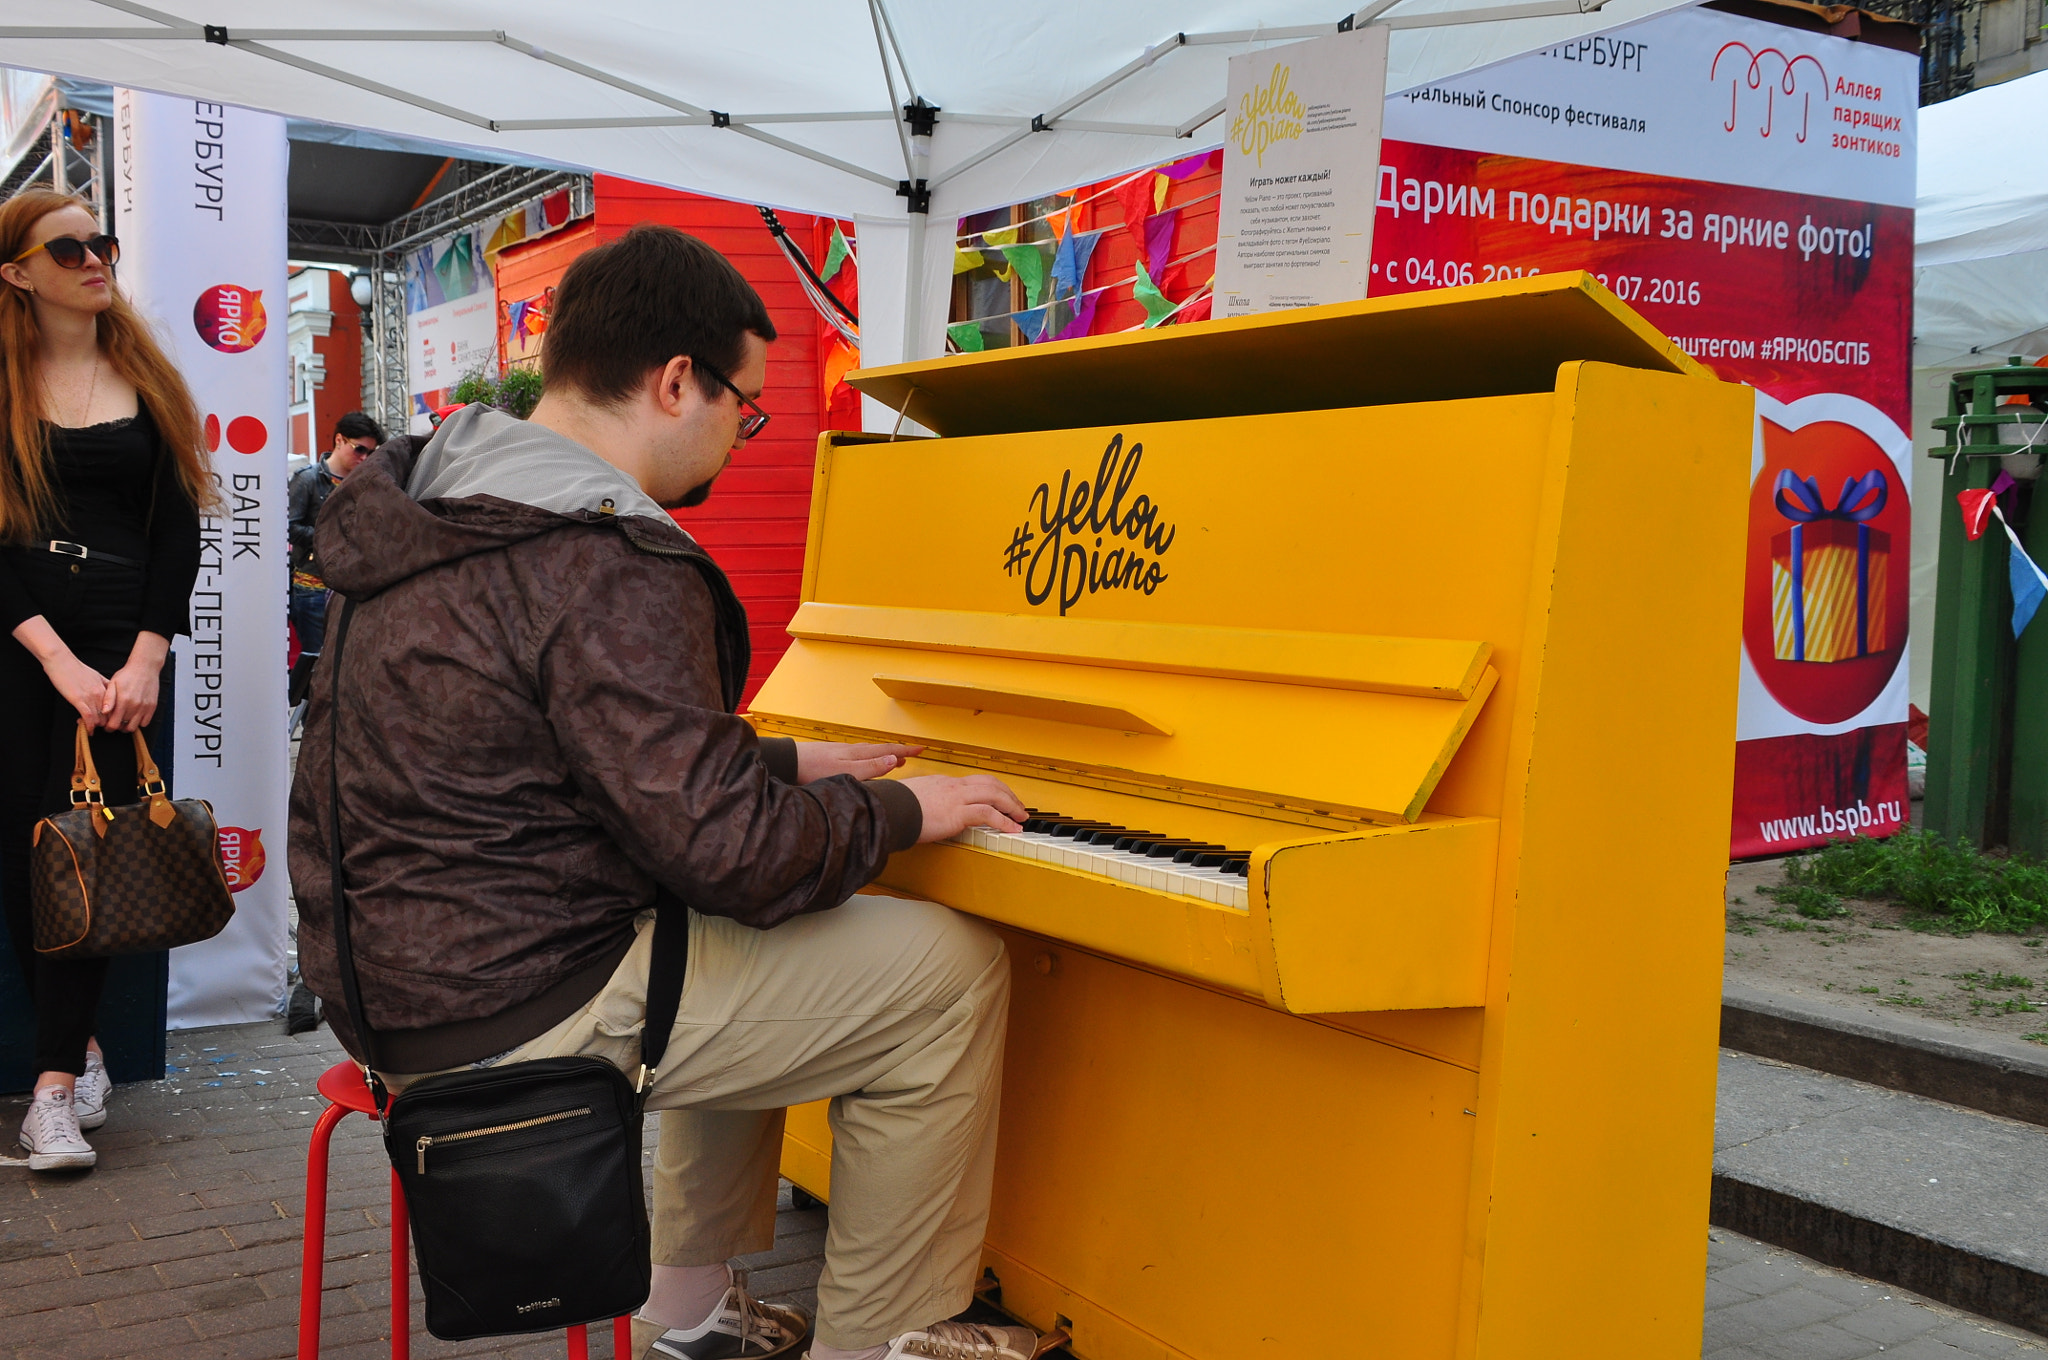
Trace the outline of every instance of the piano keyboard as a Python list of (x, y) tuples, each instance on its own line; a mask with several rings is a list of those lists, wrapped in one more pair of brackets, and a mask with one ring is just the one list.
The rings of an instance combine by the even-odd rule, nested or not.
[(997, 853), (1032, 859), (1166, 893), (1189, 896), (1221, 906), (1248, 910), (1248, 851), (1027, 808), (1029, 815), (1020, 833), (1003, 833), (984, 828), (968, 828), (954, 842)]

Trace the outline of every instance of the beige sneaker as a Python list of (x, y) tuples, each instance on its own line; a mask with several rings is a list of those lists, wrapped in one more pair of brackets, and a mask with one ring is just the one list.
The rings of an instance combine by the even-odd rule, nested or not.
[(60, 1086), (49, 1086), (36, 1093), (23, 1122), (19, 1137), (20, 1144), (29, 1152), (28, 1165), (31, 1170), (40, 1171), (90, 1168), (96, 1164), (96, 1153), (81, 1135), (70, 1091)]
[(1028, 1328), (1014, 1325), (996, 1326), (946, 1321), (890, 1339), (884, 1360), (1032, 1360), (1038, 1344), (1038, 1335)]
[(92, 1130), (101, 1127), (106, 1121), (107, 1115), (105, 1103), (111, 1091), (111, 1082), (100, 1054), (89, 1049), (86, 1058), (86, 1070), (76, 1081), (73, 1099), (74, 1110), (81, 1130)]
[(809, 1340), (809, 1319), (802, 1310), (755, 1299), (748, 1290), (745, 1271), (735, 1268), (733, 1282), (720, 1304), (703, 1323), (692, 1329), (668, 1328), (637, 1315), (633, 1320), (633, 1345), (636, 1354), (646, 1360), (765, 1360), (788, 1355)]

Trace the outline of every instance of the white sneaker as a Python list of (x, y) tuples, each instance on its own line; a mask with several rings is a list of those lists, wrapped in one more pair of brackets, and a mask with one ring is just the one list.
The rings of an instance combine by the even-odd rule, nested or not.
[[(646, 1360), (763, 1360), (787, 1355), (809, 1339), (809, 1318), (799, 1309), (756, 1300), (747, 1289), (744, 1270), (734, 1269), (734, 1281), (718, 1307), (695, 1329), (666, 1329), (645, 1348), (635, 1347)], [(636, 1316), (635, 1331), (661, 1325)]]
[(81, 1130), (97, 1129), (106, 1122), (105, 1102), (113, 1087), (100, 1054), (88, 1049), (85, 1073), (76, 1080), (72, 1104)]
[(1031, 1360), (1038, 1345), (1038, 1334), (1023, 1326), (996, 1326), (945, 1321), (893, 1338), (888, 1344), (884, 1360), (1011, 1360)]
[(19, 1137), (20, 1144), (29, 1152), (28, 1163), (31, 1170), (39, 1171), (93, 1167), (96, 1162), (96, 1153), (82, 1136), (70, 1092), (60, 1086), (50, 1086), (37, 1093), (24, 1120)]

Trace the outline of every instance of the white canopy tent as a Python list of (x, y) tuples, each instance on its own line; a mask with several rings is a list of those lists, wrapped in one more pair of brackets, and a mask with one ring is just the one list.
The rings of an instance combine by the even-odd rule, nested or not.
[[(1014, 7), (970, 8), (940, 0), (793, 0), (750, 6), (615, 0), (355, 0), (338, 16), (332, 0), (75, 0), (55, 10), (39, 0), (0, 0), (0, 50), (6, 64), (243, 106), (489, 153), (596, 170), (769, 206), (850, 217), (860, 226), (866, 363), (940, 353), (955, 219), (1221, 144), (1227, 58), (1241, 52), (1371, 22), (1394, 28), (1390, 89), (1403, 89), (1674, 7), (1674, 0), (1376, 0), (1354, 13), (1322, 0), (1044, 0)], [(934, 121), (901, 115), (919, 103), (939, 110)]]
[[(1929, 423), (1945, 411), (1948, 379), (1955, 370), (1996, 365), (2015, 354), (2032, 358), (2048, 352), (2048, 176), (2028, 149), (2048, 125), (2048, 72), (1980, 90), (1924, 109), (1920, 116), (1915, 262), (1913, 440), (1922, 454), (1941, 444)], [(1931, 645), (1941, 491), (1939, 464), (1923, 456), (1916, 471), (1911, 631)], [(1911, 693), (1925, 709), (1931, 665), (1928, 644), (1916, 651)]]

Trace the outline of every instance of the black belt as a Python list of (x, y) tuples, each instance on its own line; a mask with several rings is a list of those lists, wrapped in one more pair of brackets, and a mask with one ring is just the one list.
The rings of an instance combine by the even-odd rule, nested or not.
[(83, 545), (64, 541), (53, 540), (43, 544), (29, 545), (29, 551), (47, 551), (53, 554), (87, 560), (105, 562), (113, 565), (135, 569), (144, 569), (145, 563), (99, 550), (92, 550)]

